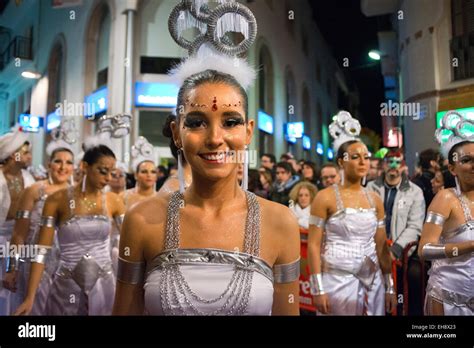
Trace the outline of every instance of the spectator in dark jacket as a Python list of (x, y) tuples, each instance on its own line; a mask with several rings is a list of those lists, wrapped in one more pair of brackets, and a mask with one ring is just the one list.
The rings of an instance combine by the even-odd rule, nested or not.
[(290, 163), (284, 162), (279, 162), (276, 166), (276, 181), (273, 186), (270, 195), (270, 200), (280, 203), (284, 205), (289, 206), (290, 199), (289, 194), (291, 190), (299, 181), (299, 176), (293, 174), (292, 167)]
[(440, 161), (440, 156), (439, 152), (433, 149), (428, 149), (421, 152), (419, 156), (419, 164), (421, 168), (421, 173), (412, 181), (422, 189), (425, 202), (425, 207), (429, 206), (434, 196), (432, 188), (431, 180), (434, 178), (436, 171), (440, 170), (439, 159)]

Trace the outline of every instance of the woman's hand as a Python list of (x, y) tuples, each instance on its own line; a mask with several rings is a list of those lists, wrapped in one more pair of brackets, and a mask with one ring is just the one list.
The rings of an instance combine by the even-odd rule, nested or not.
[(329, 298), (327, 294), (323, 294), (321, 295), (317, 295), (313, 297), (313, 301), (318, 311), (322, 313), (323, 314), (330, 314)]
[(395, 309), (397, 305), (397, 301), (396, 294), (385, 293), (385, 308), (387, 313), (390, 313)]
[(16, 310), (14, 314), (16, 316), (25, 316), (30, 314), (33, 306), (34, 300), (27, 297), (24, 301)]

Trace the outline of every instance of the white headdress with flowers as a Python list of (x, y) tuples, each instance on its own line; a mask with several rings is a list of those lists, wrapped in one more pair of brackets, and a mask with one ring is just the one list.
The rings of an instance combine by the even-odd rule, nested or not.
[(440, 144), (441, 152), (444, 158), (448, 158), (449, 152), (456, 144), (467, 141), (474, 142), (474, 115), (470, 117), (470, 115), (464, 116), (458, 112), (454, 111), (448, 111), (443, 117), (441, 121), (441, 127), (436, 130), (435, 135), (436, 141)]
[(361, 131), (361, 126), (358, 120), (354, 119), (350, 113), (346, 111), (340, 111), (334, 118), (333, 122), (329, 125), (329, 132), (334, 140), (333, 145), (334, 152), (338, 153), (337, 152), (340, 146), (346, 142), (353, 140), (360, 140), (358, 137)]

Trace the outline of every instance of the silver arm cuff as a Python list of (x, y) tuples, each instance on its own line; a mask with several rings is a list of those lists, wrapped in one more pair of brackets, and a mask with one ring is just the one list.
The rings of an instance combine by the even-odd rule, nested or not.
[(385, 218), (381, 220), (378, 220), (377, 223), (377, 228), (384, 228), (385, 226), (385, 222), (386, 222)]
[(385, 293), (391, 294), (395, 294), (394, 283), (391, 273), (387, 274), (383, 274), (384, 280), (385, 289)]
[(445, 245), (428, 243), (423, 246), (422, 251), (422, 255), (424, 259), (429, 260), (442, 259), (447, 258), (445, 247)]
[(51, 250), (51, 246), (39, 245), (35, 245), (34, 251), (35, 249), (35, 255), (31, 261), (32, 262), (38, 263), (45, 264), (46, 259)]
[(31, 211), (25, 210), (18, 210), (16, 213), (16, 219), (30, 219), (31, 215)]
[(299, 258), (293, 262), (286, 264), (281, 264), (273, 266), (274, 282), (277, 283), (289, 283), (299, 279), (300, 273), (300, 258)]
[(325, 224), (325, 219), (312, 215), (311, 215), (309, 219), (309, 225), (313, 225), (318, 228), (324, 228)]
[(14, 255), (6, 258), (6, 273), (9, 273), (18, 270), (20, 259), (20, 254), (18, 253), (14, 253)]
[(135, 285), (143, 282), (144, 275), (145, 271), (145, 262), (131, 262), (119, 257), (118, 261), (117, 280), (126, 283)]
[(325, 294), (325, 293), (322, 281), (322, 274), (320, 273), (316, 274), (311, 274), (310, 277), (310, 281), (311, 291), (312, 295), (320, 295)]
[(443, 226), (445, 222), (446, 218), (443, 216), (439, 214), (432, 211), (428, 211), (425, 221), (425, 223), (432, 223), (436, 225)]
[(55, 218), (51, 216), (42, 216), (40, 222), (40, 226), (52, 228), (56, 227), (55, 226)]

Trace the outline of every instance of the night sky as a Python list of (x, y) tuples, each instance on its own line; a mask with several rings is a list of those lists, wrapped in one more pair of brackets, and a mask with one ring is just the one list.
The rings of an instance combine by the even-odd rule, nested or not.
[[(379, 64), (364, 68), (355, 68), (373, 63), (367, 55), (370, 50), (378, 48), (377, 32), (383, 29), (383, 18), (371, 17), (366, 17), (361, 13), (359, 0), (321, 0), (309, 2), (313, 8), (315, 20), (326, 41), (331, 48), (342, 69), (349, 70), (349, 74), (359, 91), (360, 105), (359, 109), (361, 114), (360, 120), (363, 127), (368, 127), (381, 134), (380, 104), (385, 101), (383, 79)], [(345, 57), (349, 58), (350, 68), (343, 68), (342, 63)]]

